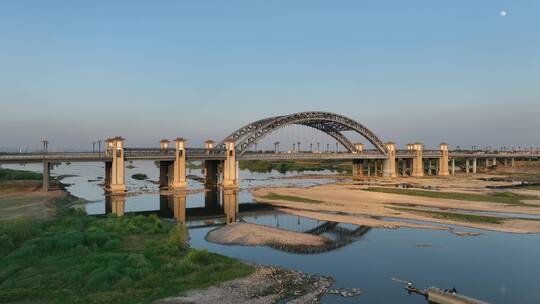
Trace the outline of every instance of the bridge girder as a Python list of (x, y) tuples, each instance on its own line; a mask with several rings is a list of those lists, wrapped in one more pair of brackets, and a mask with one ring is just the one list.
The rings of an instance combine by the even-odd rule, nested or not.
[[(265, 118), (249, 124), (235, 131), (228, 137), (235, 141), (237, 151), (237, 155), (241, 156), (256, 142), (260, 140), (267, 135), (281, 128), (291, 125), (302, 125), (314, 128), (327, 134), (339, 142), (350, 152), (354, 152), (354, 146), (347, 137), (343, 135), (342, 131), (353, 131), (367, 139), (382, 154), (387, 155), (388, 151), (385, 144), (372, 132), (364, 126), (354, 120), (338, 114), (327, 112), (301, 112), (288, 115)], [(224, 149), (223, 141), (215, 147), (219, 150)]]

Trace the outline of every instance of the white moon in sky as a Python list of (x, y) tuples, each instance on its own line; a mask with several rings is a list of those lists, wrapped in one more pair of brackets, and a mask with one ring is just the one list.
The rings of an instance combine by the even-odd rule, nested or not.
[(501, 10), (503, 11), (500, 11), (500, 15), (503, 17), (504, 17), (508, 14), (507, 13), (505, 10)]

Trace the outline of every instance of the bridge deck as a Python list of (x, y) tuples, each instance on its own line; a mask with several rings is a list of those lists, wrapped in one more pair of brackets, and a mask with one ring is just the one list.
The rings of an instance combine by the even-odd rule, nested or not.
[[(297, 152), (293, 153), (287, 152), (248, 152), (238, 157), (239, 160), (273, 160), (277, 161), (282, 160), (335, 160), (372, 159), (385, 159), (386, 156), (374, 150), (366, 150), (362, 153), (334, 152)], [(112, 157), (106, 153), (102, 152), (54, 152), (52, 153), (6, 153), (0, 154), (0, 163), (32, 163), (45, 162), (98, 162), (111, 161)], [(126, 161), (135, 160), (170, 161), (175, 160), (174, 150), (170, 149), (165, 151), (158, 149), (125, 148), (124, 157)], [(505, 152), (493, 152), (489, 153), (477, 152), (449, 152), (449, 158), (476, 158), (480, 159), (491, 158), (540, 158), (540, 153), (533, 153), (521, 152), (517, 153)], [(194, 148), (196, 149), (186, 149), (186, 156), (187, 160), (225, 160), (224, 152), (216, 151), (209, 153), (203, 149)], [(404, 159), (414, 158), (415, 152), (408, 150), (398, 150), (395, 158)], [(432, 158), (439, 158), (442, 153), (438, 150), (423, 150), (423, 158), (427, 159)]]

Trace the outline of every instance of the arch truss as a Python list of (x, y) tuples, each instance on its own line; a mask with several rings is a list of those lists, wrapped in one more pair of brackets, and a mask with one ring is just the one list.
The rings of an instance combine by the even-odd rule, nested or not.
[[(226, 138), (234, 140), (238, 155), (244, 154), (253, 145), (267, 135), (281, 128), (291, 125), (304, 125), (322, 131), (336, 140), (340, 143), (350, 152), (355, 151), (354, 144), (341, 132), (348, 131), (353, 131), (367, 139), (378, 151), (385, 155), (388, 153), (386, 146), (375, 134), (361, 124), (354, 120), (338, 114), (326, 112), (302, 112), (288, 115), (271, 117), (259, 120), (244, 126), (231, 134)], [(220, 150), (225, 149), (223, 141), (215, 147)]]

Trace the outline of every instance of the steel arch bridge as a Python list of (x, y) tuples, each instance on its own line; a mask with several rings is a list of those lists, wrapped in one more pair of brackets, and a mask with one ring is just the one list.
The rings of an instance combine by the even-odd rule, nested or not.
[[(382, 154), (387, 155), (388, 151), (386, 145), (374, 133), (364, 126), (356, 121), (347, 117), (338, 114), (327, 112), (301, 112), (288, 115), (270, 117), (259, 120), (246, 125), (230, 134), (226, 139), (232, 139), (235, 143), (236, 149), (239, 156), (243, 155), (250, 147), (267, 135), (281, 128), (291, 125), (301, 125), (310, 127), (316, 129), (325, 133), (333, 138), (343, 145), (350, 153), (355, 151), (354, 144), (341, 132), (346, 131), (353, 131), (367, 139)], [(216, 150), (224, 150), (225, 146), (223, 141), (216, 146)]]

